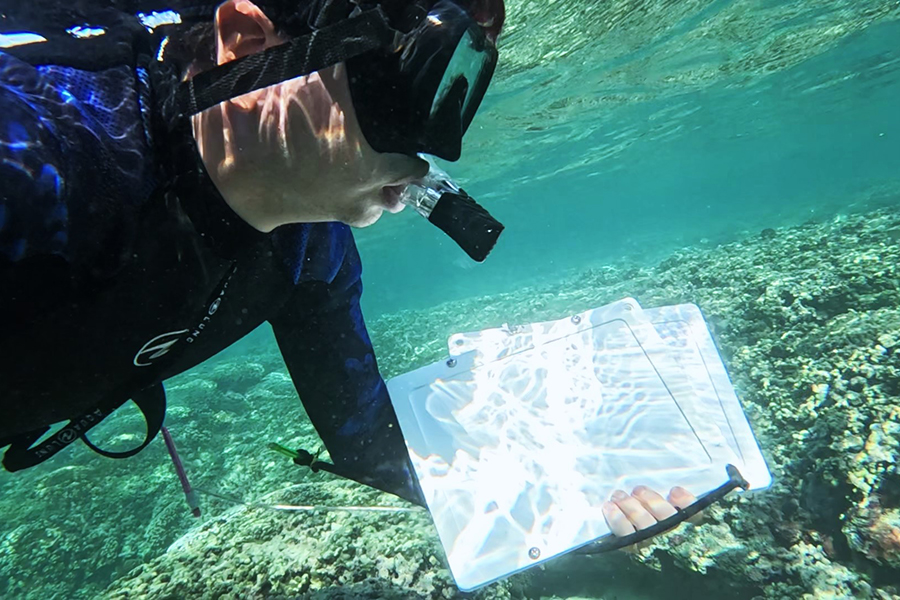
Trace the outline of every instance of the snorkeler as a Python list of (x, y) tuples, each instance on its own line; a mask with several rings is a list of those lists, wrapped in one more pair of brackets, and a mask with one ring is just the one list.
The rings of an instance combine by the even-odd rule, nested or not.
[[(422, 505), (423, 501), (360, 311), (360, 261), (350, 228), (372, 225), (385, 212), (399, 212), (404, 186), (425, 176), (429, 166), (417, 153), (458, 160), (462, 138), (481, 101), (497, 62), (496, 42), (505, 20), (503, 0), (430, 0), (366, 2), (351, 0), (228, 0), (212, 9), (205, 4), (180, 6), (168, 24), (106, 8), (91, 16), (94, 29), (76, 36), (29, 2), (19, 19), (40, 38), (0, 50), (0, 277), (2, 288), (0, 447), (8, 446), (2, 463), (10, 472), (37, 465), (78, 439), (106, 457), (127, 457), (143, 449), (161, 429), (165, 412), (164, 380), (194, 367), (268, 321), (305, 408), (340, 474)], [(667, 501), (651, 489), (617, 495), (606, 508), (613, 533), (624, 534), (668, 516), (694, 498), (676, 487)], [(87, 431), (131, 398), (149, 425), (145, 442), (129, 452), (108, 452), (91, 443)], [(44, 440), (51, 423), (69, 422)]]

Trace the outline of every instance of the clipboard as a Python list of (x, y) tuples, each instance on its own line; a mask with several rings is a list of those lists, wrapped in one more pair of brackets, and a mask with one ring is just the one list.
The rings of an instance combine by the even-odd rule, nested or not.
[(521, 326), (506, 326), (450, 336), (447, 359), (389, 380), (388, 387), (417, 477), (458, 587), (467, 592), (611, 536), (600, 509), (614, 489), (630, 489), (639, 483), (662, 491), (679, 484), (698, 496), (727, 484), (732, 469), (749, 470), (758, 489), (770, 483), (767, 468), (698, 308), (688, 305), (644, 311), (634, 299), (629, 299), (557, 320)]

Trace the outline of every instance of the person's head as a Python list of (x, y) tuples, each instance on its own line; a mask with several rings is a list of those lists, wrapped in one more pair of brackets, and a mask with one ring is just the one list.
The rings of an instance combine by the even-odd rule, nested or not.
[[(256, 228), (267, 232), (281, 224), (299, 222), (339, 221), (356, 226), (366, 226), (377, 221), (384, 209), (395, 213), (403, 208), (397, 200), (403, 185), (424, 175), (428, 165), (411, 150), (377, 152), (365, 137), (353, 102), (344, 62), (310, 75), (289, 80), (225, 101), (193, 117), (194, 132), (203, 161), (221, 193), (236, 212)], [(185, 41), (193, 47), (194, 59), (185, 67), (185, 77), (280, 44), (291, 38), (267, 16), (265, 8), (248, 0), (228, 0), (217, 6), (213, 26)], [(475, 0), (473, 4), (496, 3), (500, 0)], [(366, 94), (380, 94), (384, 91), (363, 89)]]
[[(194, 117), (194, 132), (202, 158), (216, 186), (233, 209), (250, 224), (265, 232), (285, 223), (339, 221), (361, 228), (376, 222), (384, 210), (399, 211), (396, 188), (426, 174), (428, 165), (419, 158), (397, 154), (382, 154), (374, 151), (362, 135), (350, 97), (345, 68), (339, 64), (326, 70), (252, 92), (216, 106)], [(249, 0), (227, 0), (217, 8), (214, 26), (215, 62), (219, 65), (285, 42), (265, 12)]]

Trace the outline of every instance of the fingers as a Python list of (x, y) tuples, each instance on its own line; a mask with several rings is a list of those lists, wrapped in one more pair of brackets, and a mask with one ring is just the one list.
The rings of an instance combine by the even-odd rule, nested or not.
[(665, 499), (657, 492), (645, 486), (636, 486), (633, 491), (633, 495), (655, 519), (657, 521), (663, 520), (677, 513), (676, 505)]
[[(674, 506), (680, 509), (684, 509), (692, 504), (696, 501), (696, 497), (691, 493), (685, 489), (679, 486), (675, 486), (670, 491), (668, 498), (669, 502)], [(697, 525), (703, 522), (704, 516), (702, 512), (701, 512), (687, 519), (687, 522)]]
[(612, 500), (637, 530), (648, 528), (658, 521), (641, 503), (637, 498), (631, 496), (620, 490), (616, 490), (612, 495)]
[(603, 503), (602, 510), (603, 514), (612, 533), (619, 538), (635, 532), (635, 528), (615, 502), (610, 502)]
[(695, 502), (697, 498), (683, 487), (676, 486), (671, 489), (667, 499), (662, 497), (659, 493), (645, 486), (636, 486), (630, 496), (621, 490), (617, 490), (612, 494), (611, 501), (604, 503), (601, 510), (613, 534), (620, 537), (649, 527), (676, 514), (678, 509), (683, 509)]
[(683, 509), (692, 504), (696, 501), (696, 497), (684, 488), (679, 486), (675, 486), (669, 491), (668, 500), (675, 508)]

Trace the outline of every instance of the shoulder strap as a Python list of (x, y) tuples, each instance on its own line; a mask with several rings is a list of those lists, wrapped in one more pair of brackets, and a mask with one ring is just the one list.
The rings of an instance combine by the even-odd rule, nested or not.
[[(49, 430), (49, 426), (0, 440), (0, 447), (10, 444), (3, 457), (2, 464), (7, 471), (13, 472), (35, 466), (50, 458), (78, 439), (82, 439), (86, 445), (99, 454), (112, 458), (125, 458), (135, 455), (143, 449), (155, 438), (163, 424), (166, 410), (166, 400), (164, 388), (159, 380), (165, 369), (173, 364), (196, 334), (205, 327), (205, 323), (216, 311), (210, 308), (220, 301), (237, 267), (233, 264), (203, 307), (197, 326), (185, 332), (172, 351), (162, 360), (142, 373), (140, 377), (117, 389), (93, 409), (72, 420), (56, 433), (36, 446), (31, 447)], [(142, 444), (127, 452), (111, 452), (100, 449), (85, 436), (87, 432), (129, 400), (133, 400), (141, 411), (147, 424), (147, 433)]]
[(87, 431), (108, 416), (128, 400), (112, 401), (74, 419), (48, 439), (33, 447), (32, 444), (48, 431), (48, 426), (7, 440), (11, 445), (4, 455), (2, 463), (7, 471), (14, 472), (35, 466), (50, 458), (79, 438), (95, 452), (111, 458), (124, 458), (132, 456), (144, 449), (157, 435), (163, 424), (166, 407), (166, 398), (162, 383), (157, 384), (131, 395), (132, 399), (141, 411), (147, 424), (145, 439), (138, 447), (125, 452), (110, 452), (96, 447), (86, 436)]

